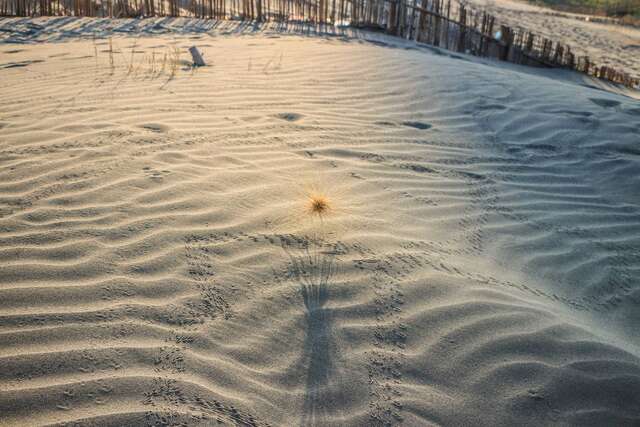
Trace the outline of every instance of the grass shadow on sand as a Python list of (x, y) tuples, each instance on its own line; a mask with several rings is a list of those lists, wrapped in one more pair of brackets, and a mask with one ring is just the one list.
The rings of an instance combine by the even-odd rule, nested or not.
[(324, 425), (328, 416), (338, 407), (341, 388), (336, 381), (336, 361), (337, 349), (333, 338), (332, 323), (332, 312), (326, 306), (330, 296), (329, 284), (336, 271), (335, 252), (327, 250), (323, 243), (296, 238), (296, 242), (282, 241), (282, 247), (290, 259), (292, 267), (291, 272), (294, 278), (299, 282), (305, 308), (306, 322), (306, 336), (304, 344), (304, 360), (308, 365), (302, 416), (300, 422), (301, 426)]

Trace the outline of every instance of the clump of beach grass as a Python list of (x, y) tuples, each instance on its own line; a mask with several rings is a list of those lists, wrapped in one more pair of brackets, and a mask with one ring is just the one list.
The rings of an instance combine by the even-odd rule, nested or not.
[(115, 67), (113, 53), (113, 46), (112, 39), (110, 36), (108, 40), (109, 46), (109, 51), (108, 49), (109, 56), (109, 60), (110, 74), (113, 75), (115, 71)]
[[(181, 58), (182, 53), (180, 48), (176, 46), (167, 47), (163, 52), (158, 52), (153, 48), (150, 54), (136, 49), (138, 48), (138, 40), (135, 40), (130, 49), (129, 55), (125, 55), (121, 49), (118, 49), (111, 37), (108, 37), (108, 53), (109, 76), (114, 77), (119, 70), (124, 71), (116, 83), (116, 87), (120, 86), (126, 79), (134, 79), (139, 78), (152, 80), (158, 78), (164, 77), (165, 80), (161, 87), (161, 89), (177, 77), (181, 65), (187, 65)], [(94, 35), (94, 55), (96, 63), (96, 73), (99, 66), (99, 55)], [(117, 59), (116, 54), (121, 54)]]
[(170, 73), (169, 80), (172, 80), (175, 76), (177, 72), (180, 62), (180, 57), (181, 53), (179, 48), (177, 46), (172, 49), (171, 53), (170, 66)]
[(317, 216), (321, 219), (325, 216), (329, 214), (331, 210), (331, 203), (328, 197), (323, 194), (316, 193), (314, 194), (309, 194), (308, 196), (307, 211), (309, 214)]
[(344, 187), (341, 179), (327, 174), (313, 174), (307, 173), (306, 176), (298, 177), (284, 184), (281, 191), (286, 208), (281, 216), (272, 219), (271, 224), (276, 234), (290, 234), (312, 236), (316, 239), (325, 240), (339, 235), (351, 216), (348, 191)]

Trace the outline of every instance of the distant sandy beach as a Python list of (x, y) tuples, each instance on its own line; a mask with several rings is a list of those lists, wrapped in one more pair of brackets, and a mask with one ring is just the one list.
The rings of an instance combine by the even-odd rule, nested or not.
[[(531, 68), (471, 57), (379, 34), (335, 28), (175, 19), (123, 20), (53, 18), (0, 20), (0, 262), (0, 426), (297, 426), (638, 426), (640, 420), (640, 105), (634, 93), (568, 71)], [(640, 71), (632, 49), (609, 52), (623, 66)], [(188, 49), (196, 45), (208, 66), (191, 68)], [(615, 46), (637, 43), (637, 31), (629, 31), (629, 40)]]
[(561, 12), (515, 0), (471, 0), (469, 4), (481, 10), (486, 10), (499, 18), (500, 22), (516, 27), (522, 27), (553, 40), (559, 41), (570, 46), (577, 55), (586, 55), (600, 64), (623, 70), (636, 77), (640, 77), (640, 28), (619, 25), (591, 22), (588, 15)]

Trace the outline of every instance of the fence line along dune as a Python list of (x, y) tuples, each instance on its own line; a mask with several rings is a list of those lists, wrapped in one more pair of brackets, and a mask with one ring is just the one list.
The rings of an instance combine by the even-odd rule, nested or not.
[(179, 17), (184, 16), (213, 19), (236, 19), (256, 21), (288, 21), (292, 20), (322, 24), (345, 24), (384, 32), (451, 50), (526, 65), (566, 68), (629, 87), (637, 87), (640, 83), (640, 78), (629, 73), (606, 65), (601, 65), (587, 56), (577, 56), (571, 46), (543, 37), (525, 29), (504, 25), (499, 18), (484, 11), (476, 10), (457, 0), (231, 0), (11, 0), (0, 0), (0, 16), (30, 16), (34, 15), (120, 17), (161, 16)]

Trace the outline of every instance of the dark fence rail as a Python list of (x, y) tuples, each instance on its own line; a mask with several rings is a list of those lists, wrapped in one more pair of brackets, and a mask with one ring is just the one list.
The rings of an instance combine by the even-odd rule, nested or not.
[(381, 31), (404, 38), (426, 43), (450, 50), (527, 65), (571, 69), (598, 78), (631, 87), (640, 86), (640, 79), (620, 70), (605, 66), (599, 66), (585, 56), (576, 56), (569, 46), (540, 36), (523, 29), (501, 25), (496, 17), (485, 12), (472, 9), (457, 0), (370, 0), (0, 0), (0, 16), (83, 16), (102, 17), (187, 16), (199, 18), (256, 20), (261, 21), (299, 21), (320, 24), (339, 24)]

